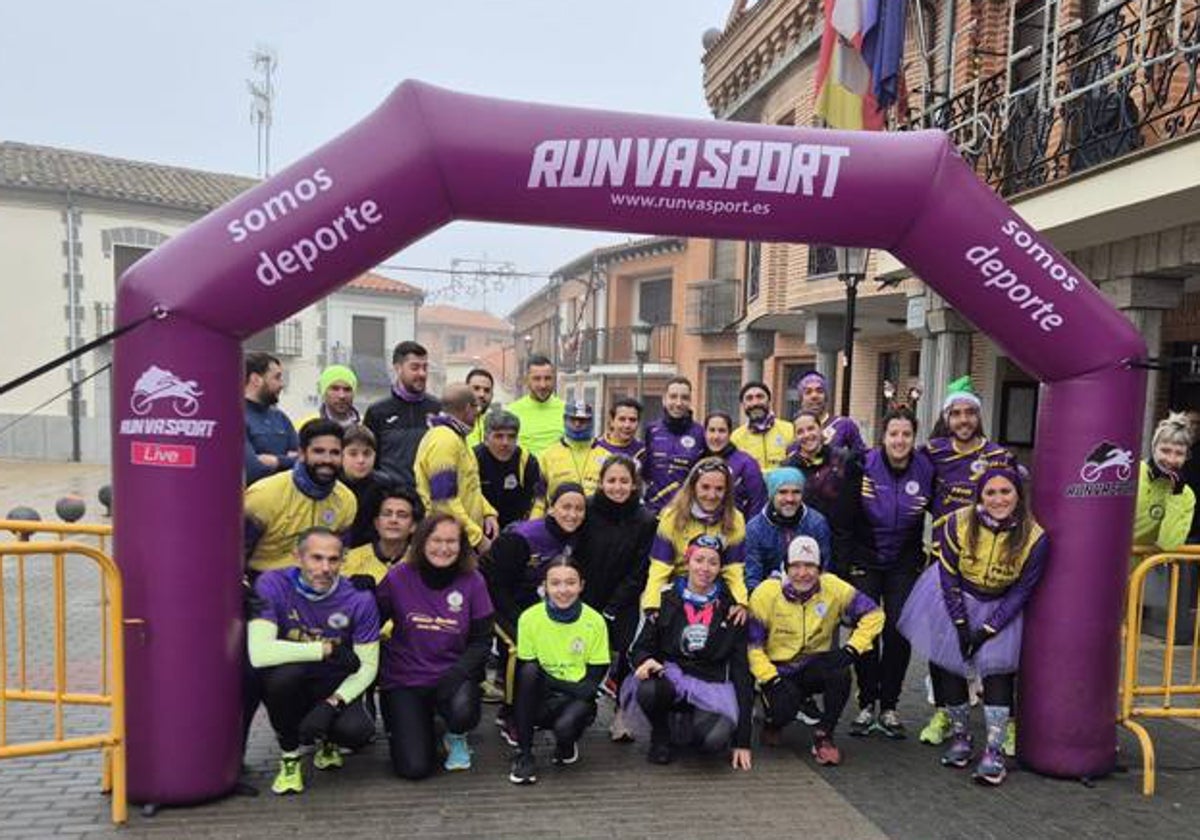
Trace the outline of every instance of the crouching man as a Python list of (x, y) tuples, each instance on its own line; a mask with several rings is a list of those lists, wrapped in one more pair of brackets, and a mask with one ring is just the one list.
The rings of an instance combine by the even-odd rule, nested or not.
[[(751, 671), (761, 686), (766, 714), (762, 740), (764, 745), (780, 744), (782, 728), (801, 714), (815, 723), (812, 732), (812, 753), (819, 765), (839, 765), (840, 752), (833, 739), (833, 731), (849, 698), (851, 687), (851, 667), (859, 656), (869, 650), (884, 626), (884, 614), (875, 602), (835, 575), (821, 572), (821, 556), (817, 541), (808, 536), (797, 536), (789, 545), (784, 578), (769, 578), (755, 589), (750, 599), (749, 658)], [(837, 647), (838, 626), (845, 618), (854, 628), (845, 646)], [(823, 707), (817, 707), (812, 697), (817, 694), (823, 695)]]
[(298, 537), (295, 567), (264, 572), (255, 583), (256, 600), (248, 627), (248, 651), (251, 664), (257, 671), (265, 704), (282, 751), (279, 770), (271, 789), (277, 794), (303, 792), (300, 746), (315, 746), (313, 765), (318, 770), (336, 769), (344, 763), (338, 747), (356, 749), (365, 745), (374, 733), (374, 721), (363, 698), (376, 676), (378, 665), (380, 618), (372, 592), (360, 591), (338, 575), (343, 561), (343, 543), (330, 529), (318, 527), (306, 530)]

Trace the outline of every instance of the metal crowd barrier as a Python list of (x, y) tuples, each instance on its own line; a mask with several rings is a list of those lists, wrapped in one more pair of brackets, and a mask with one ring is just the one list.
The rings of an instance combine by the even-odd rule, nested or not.
[[(0, 520), (0, 530), (15, 533), (17, 541), (0, 543), (0, 759), (36, 756), (69, 751), (100, 749), (102, 757), (101, 791), (111, 794), (112, 821), (123, 824), (127, 819), (125, 711), (122, 588), (119, 570), (106, 550), (111, 534), (111, 526)], [(71, 691), (67, 679), (66, 557), (86, 557), (96, 565), (100, 575), (100, 683), (98, 692)], [(27, 563), (48, 560), (53, 563), (53, 688), (31, 685), (28, 663)], [(9, 703), (52, 704), (54, 731), (52, 739), (12, 744), (8, 743)], [(108, 730), (98, 734), (70, 737), (65, 734), (64, 711), (71, 706), (107, 706), (110, 710)], [(15, 593), (15, 682), (10, 680), (9, 633), (9, 591)], [(99, 548), (63, 539), (69, 535), (89, 535), (98, 538)], [(13, 584), (9, 585), (10, 556), (14, 561)], [(34, 539), (36, 534), (55, 534), (57, 539)]]
[[(1200, 719), (1200, 706), (1178, 706), (1176, 700), (1197, 700), (1200, 696), (1200, 596), (1195, 607), (1190, 651), (1186, 683), (1175, 682), (1175, 670), (1178, 651), (1175, 638), (1179, 615), (1181, 568), (1188, 564), (1200, 569), (1200, 545), (1187, 545), (1165, 553), (1139, 546), (1133, 553), (1143, 557), (1133, 570), (1127, 588), (1122, 678), (1120, 686), (1118, 722), (1135, 734), (1141, 747), (1144, 767), (1143, 795), (1154, 795), (1156, 782), (1154, 745), (1148, 732), (1135, 718), (1185, 718)], [(1162, 566), (1168, 566), (1170, 577), (1168, 595), (1165, 642), (1161, 679), (1154, 684), (1139, 682), (1144, 604), (1147, 577), (1151, 571)]]

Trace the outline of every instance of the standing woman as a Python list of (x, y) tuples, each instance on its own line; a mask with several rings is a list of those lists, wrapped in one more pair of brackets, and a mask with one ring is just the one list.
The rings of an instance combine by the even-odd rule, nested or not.
[(580, 599), (585, 583), (573, 558), (559, 555), (545, 565), (544, 600), (525, 610), (519, 618), (515, 701), (514, 708), (517, 732), (517, 752), (513, 760), (509, 778), (515, 785), (536, 783), (536, 768), (532, 747), (535, 728), (552, 730), (555, 739), (554, 764), (572, 765), (579, 760), (578, 740), (596, 716), (596, 693), (610, 662), (609, 643), (604, 618)]
[(805, 477), (803, 502), (829, 519), (833, 517), (839, 495), (846, 476), (846, 464), (857, 457), (849, 450), (835, 449), (826, 443), (819, 416), (814, 411), (802, 410), (795, 419), (796, 438), (789, 450), (789, 456), (784, 465), (798, 468)]
[(907, 735), (896, 709), (911, 653), (909, 642), (898, 632), (896, 624), (914, 584), (925, 565), (924, 534), (925, 515), (933, 496), (934, 466), (924, 452), (915, 450), (917, 420), (907, 407), (891, 408), (882, 420), (882, 444), (868, 451), (862, 464), (850, 463), (832, 523), (838, 575), (883, 607), (886, 620), (880, 639), (855, 662), (860, 712), (850, 725), (850, 735), (865, 736), (877, 728), (889, 738), (900, 739)]
[(735, 505), (746, 521), (761, 512), (767, 500), (767, 491), (761, 468), (755, 459), (732, 443), (730, 439), (734, 426), (731, 416), (722, 412), (714, 412), (705, 419), (705, 433), (706, 447), (701, 457), (718, 457), (728, 464), (733, 479)]
[(523, 611), (538, 602), (543, 595), (538, 591), (544, 581), (546, 565), (559, 556), (572, 557), (577, 549), (579, 533), (585, 519), (586, 501), (582, 485), (564, 481), (552, 491), (544, 517), (514, 523), (504, 530), (494, 543), (483, 567), (491, 597), (496, 609), (496, 631), (502, 644), (499, 652), (504, 663), (506, 702), (501, 704), (496, 720), (502, 736), (511, 745), (516, 745), (516, 731), (511, 709), (516, 661), (513, 653), (518, 641), (518, 620)]
[(719, 458), (701, 458), (691, 470), (659, 521), (650, 555), (650, 564), (646, 577), (646, 588), (642, 593), (642, 609), (647, 612), (657, 610), (662, 599), (662, 591), (676, 579), (687, 575), (686, 553), (688, 545), (701, 534), (716, 538), (725, 564), (721, 569), (721, 577), (735, 604), (730, 613), (738, 623), (745, 621), (747, 600), (745, 568), (746, 550), (746, 521), (733, 502), (733, 477), (728, 465)]
[(686, 552), (687, 577), (678, 579), (663, 596), (660, 611), (647, 617), (632, 651), (635, 674), (622, 688), (622, 697), (634, 718), (639, 713), (650, 720), (651, 743), (647, 758), (653, 764), (671, 763), (673, 747), (694, 745), (703, 752), (715, 753), (732, 747), (731, 762), (734, 769), (751, 770), (751, 718), (754, 696), (748, 661), (746, 628), (730, 619), (733, 604), (719, 578), (722, 564), (719, 550), (711, 545), (712, 538), (701, 535), (693, 540)]
[(392, 765), (397, 775), (410, 780), (424, 779), (434, 772), (436, 755), (434, 715), (443, 719), (446, 731), (442, 741), (446, 754), (444, 766), (447, 770), (468, 770), (472, 763), (466, 735), (478, 724), (481, 713), (481, 683), (493, 628), (493, 609), (483, 577), (475, 570), (471, 551), (459, 522), (449, 513), (435, 513), (422, 523), (413, 540), (412, 550), (407, 560), (392, 567), (375, 593), (381, 616), (394, 622), (393, 634), (384, 645), (380, 684), (390, 726), (389, 743)]
[(999, 786), (1007, 774), (1002, 749), (1012, 705), (1021, 647), (1022, 610), (1040, 578), (1048, 549), (1048, 538), (1028, 510), (1019, 473), (1006, 466), (992, 466), (980, 478), (974, 505), (957, 509), (936, 524), (933, 537), (934, 563), (922, 574), (900, 617), (899, 628), (917, 652), (929, 659), (931, 674), (951, 720), (951, 742), (941, 759), (943, 766), (963, 768), (971, 761), (973, 744), (968, 728), (970, 710), (967, 684), (968, 670), (982, 676), (987, 739), (974, 779)]
[[(656, 532), (657, 520), (641, 503), (641, 485), (636, 462), (624, 454), (609, 455), (598, 472), (598, 489), (589, 500), (577, 555), (585, 582), (582, 599), (606, 619), (614, 664), (612, 677), (618, 686), (630, 669), (627, 652), (638, 623), (638, 598), (645, 585), (649, 552)], [(627, 741), (633, 738), (625, 723), (619, 701), (610, 728), (613, 741)]]

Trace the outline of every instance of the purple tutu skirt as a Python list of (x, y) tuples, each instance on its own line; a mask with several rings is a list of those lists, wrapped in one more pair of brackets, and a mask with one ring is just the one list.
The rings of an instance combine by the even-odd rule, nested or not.
[[(675, 663), (667, 662), (661, 678), (669, 681), (674, 689), (676, 701), (684, 702), (699, 710), (715, 713), (727, 718), (736, 726), (738, 720), (739, 708), (733, 684), (729, 682), (712, 683), (687, 675)], [(632, 673), (623, 681), (620, 691), (620, 699), (624, 722), (639, 739), (649, 738), (652, 725), (636, 700), (638, 686), (641, 681)]]
[[(935, 563), (923, 572), (907, 599), (898, 623), (899, 632), (909, 641), (915, 652), (946, 670), (964, 677), (977, 673), (980, 677), (1017, 672), (1019, 665), (1022, 635), (1022, 617), (1019, 613), (1007, 626), (983, 645), (970, 661), (964, 661), (959, 650), (958, 637), (945, 603), (941, 588), (939, 566)], [(985, 622), (995, 607), (995, 601), (983, 601), (964, 591), (963, 596), (967, 611), (969, 627), (977, 628)]]

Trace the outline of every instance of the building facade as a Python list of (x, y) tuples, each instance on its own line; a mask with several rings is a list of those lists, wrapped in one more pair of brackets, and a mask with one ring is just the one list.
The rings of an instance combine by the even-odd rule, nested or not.
[[(0, 379), (8, 380), (112, 330), (116, 291), (121, 276), (142, 257), (204, 215), (257, 184), (256, 179), (11, 142), (0, 142), (0, 283), (7, 305), (0, 309), (0, 330), (7, 347)], [(280, 405), (293, 417), (311, 413), (317, 403), (315, 383), (321, 367), (333, 360), (356, 363), (364, 398), (386, 392), (390, 384), (390, 352), (396, 342), (416, 335), (416, 312), (424, 294), (414, 287), (376, 275), (364, 275), (318, 303), (246, 341), (247, 349), (265, 349), (281, 357), (288, 381)], [(0, 397), (0, 457), (108, 462), (110, 443), (112, 345), (105, 345)]]
[[(1019, 214), (1069, 256), (1140, 329), (1164, 370), (1151, 370), (1147, 422), (1167, 408), (1200, 407), (1200, 225), (1200, 93), (1196, 81), (1200, 51), (1200, 6), (1190, 0), (955, 0), (910, 2), (904, 72), (908, 100), (891, 119), (892, 130), (940, 129), (948, 132), (967, 161)], [(922, 424), (928, 430), (948, 380), (970, 372), (984, 399), (984, 418), (992, 437), (1019, 450), (1032, 445), (1038, 398), (1038, 385), (984, 336), (887, 253), (872, 253), (866, 284), (860, 287), (851, 394), (852, 413), (872, 432), (882, 404), (882, 381), (923, 384)], [(795, 399), (793, 372), (809, 364), (837, 378), (841, 365), (845, 290), (830, 249), (819, 244), (740, 243), (738, 293), (744, 312), (738, 324), (739, 342), (752, 350), (744, 367), (753, 375), (761, 355), (765, 377), (781, 391), (780, 410)], [(705, 35), (704, 89), (717, 118), (783, 125), (814, 126), (814, 77), (823, 25), (821, 0), (763, 0), (752, 6), (736, 1), (725, 28)]]
[(509, 370), (510, 355), (499, 351), (513, 346), (513, 324), (484, 311), (439, 304), (421, 308), (417, 339), (429, 351), (430, 369), (429, 388), (435, 393), (441, 393), (447, 382), (462, 382), (470, 369), (477, 367), (489, 370), (506, 393), (502, 402), (511, 397), (510, 383), (515, 372)]

